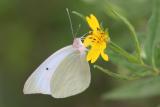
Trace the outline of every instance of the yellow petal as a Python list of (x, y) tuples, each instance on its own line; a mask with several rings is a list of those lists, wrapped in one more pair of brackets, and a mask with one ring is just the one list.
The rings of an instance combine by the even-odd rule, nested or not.
[(95, 63), (95, 62), (98, 58), (100, 54), (100, 52), (98, 51), (96, 52), (95, 52), (91, 60), (91, 63)]
[(100, 29), (100, 26), (98, 21), (96, 17), (92, 14), (90, 16), (92, 21), (94, 24), (95, 30), (97, 30), (97, 28)]
[(89, 50), (87, 56), (87, 61), (90, 61), (92, 59), (94, 52), (93, 50)]
[(91, 14), (89, 18), (87, 15), (86, 19), (88, 24), (93, 31), (97, 31), (95, 30), (100, 29), (100, 26), (98, 21), (96, 17), (92, 14)]
[(91, 51), (92, 49), (92, 56), (91, 63), (93, 63), (97, 60), (101, 53), (99, 46), (95, 45), (96, 46), (92, 46)]
[(93, 25), (94, 27), (92, 20), (91, 21), (90, 16), (89, 18), (87, 15), (86, 20), (90, 28), (93, 30)]
[(91, 63), (94, 63), (98, 58), (101, 53), (101, 52), (98, 46), (95, 45), (94, 44), (88, 52), (87, 57), (87, 61), (91, 61)]
[(101, 52), (101, 54), (102, 58), (106, 61), (110, 60), (109, 59), (108, 55), (103, 52)]
[(102, 51), (103, 50), (106, 49), (106, 42), (103, 42), (101, 46)]

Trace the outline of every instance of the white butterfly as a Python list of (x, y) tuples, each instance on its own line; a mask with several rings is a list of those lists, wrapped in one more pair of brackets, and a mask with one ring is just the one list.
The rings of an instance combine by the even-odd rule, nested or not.
[(87, 89), (90, 83), (91, 78), (90, 69), (88, 62), (86, 60), (86, 49), (83, 45), (81, 41), (81, 38), (75, 38), (73, 44), (74, 45), (70, 45), (63, 48), (54, 53), (41, 64), (33, 73), (28, 79), (25, 84), (24, 87), (24, 91), (23, 89), (24, 94), (32, 94), (36, 93), (47, 94), (52, 96), (55, 98), (63, 98), (75, 95), (80, 93)]

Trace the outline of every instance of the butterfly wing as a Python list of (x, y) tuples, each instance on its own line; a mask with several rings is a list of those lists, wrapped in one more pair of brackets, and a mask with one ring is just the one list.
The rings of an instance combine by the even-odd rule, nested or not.
[(91, 78), (90, 69), (88, 62), (86, 60), (85, 54), (83, 55), (81, 55), (77, 50), (66, 57), (59, 65), (55, 71), (53, 75), (50, 84), (51, 82), (51, 93), (54, 98), (63, 98), (75, 95), (80, 93), (84, 91), (89, 86)]
[(40, 93), (45, 94), (50, 94), (50, 81), (53, 74), (58, 66), (64, 58), (75, 51), (72, 46), (67, 46), (59, 50), (46, 59), (33, 73), (28, 79), (25, 84), (24, 87), (23, 91), (25, 95), (26, 94)]

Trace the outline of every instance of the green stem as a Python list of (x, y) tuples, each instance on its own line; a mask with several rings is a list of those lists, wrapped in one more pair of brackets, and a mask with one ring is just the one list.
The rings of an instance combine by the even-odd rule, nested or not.
[(110, 41), (110, 46), (109, 46), (111, 50), (117, 53), (127, 59), (128, 61), (138, 64), (139, 62), (136, 57), (130, 54), (126, 51), (114, 43), (115, 42)]
[(130, 22), (123, 16), (116, 12), (115, 10), (111, 9), (111, 11), (123, 21), (126, 25), (130, 31), (133, 38), (136, 50), (137, 56), (141, 64), (143, 64), (143, 60), (141, 58), (141, 50), (140, 45), (138, 40), (137, 35), (134, 28)]
[(141, 58), (141, 50), (140, 45), (138, 40), (137, 35), (134, 28), (130, 23), (125, 23), (128, 24), (130, 30), (133, 36), (135, 44), (137, 54), (138, 58), (142, 65), (144, 63), (142, 59)]
[(160, 72), (158, 69), (153, 67), (146, 64), (140, 64), (140, 66), (145, 68), (154, 72), (152, 72), (153, 74), (154, 75), (158, 75)]
[(116, 73), (114, 73), (108, 70), (101, 67), (97, 65), (94, 65), (94, 68), (96, 68), (100, 70), (108, 75), (117, 79), (130, 80), (134, 80), (139, 78), (137, 77), (130, 77)]
[(145, 63), (141, 63), (136, 57), (131, 54), (130, 54), (120, 47), (114, 43), (115, 42), (110, 41), (110, 49), (115, 52), (119, 54), (125, 58), (129, 61), (133, 63), (135, 63), (139, 65), (144, 68), (148, 68), (146, 69), (153, 71), (153, 75), (158, 75), (160, 72), (157, 68), (155, 68), (152, 66), (146, 65)]

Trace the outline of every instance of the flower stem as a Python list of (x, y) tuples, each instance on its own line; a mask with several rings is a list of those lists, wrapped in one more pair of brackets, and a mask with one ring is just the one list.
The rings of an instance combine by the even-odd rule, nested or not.
[(158, 69), (153, 67), (146, 64), (140, 64), (140, 66), (148, 69), (149, 70), (153, 71), (153, 75), (158, 75), (160, 72)]
[(101, 67), (97, 65), (94, 65), (94, 68), (96, 68), (100, 70), (108, 75), (117, 79), (130, 80), (134, 80), (140, 78), (138, 77), (130, 77), (116, 73), (114, 73), (108, 70)]
[(134, 28), (130, 22), (123, 16), (116, 12), (115, 10), (111, 9), (112, 12), (117, 16), (119, 16), (117, 17), (123, 21), (121, 22), (124, 22), (130, 31), (134, 41), (135, 49), (136, 47), (136, 53), (139, 61), (142, 65), (144, 63), (142, 59), (141, 58), (141, 50), (140, 45), (138, 40), (137, 35)]
[(109, 46), (111, 50), (117, 53), (127, 59), (128, 61), (138, 64), (139, 62), (136, 57), (131, 54), (130, 54), (126, 51), (114, 43), (115, 42), (110, 41), (110, 46)]

